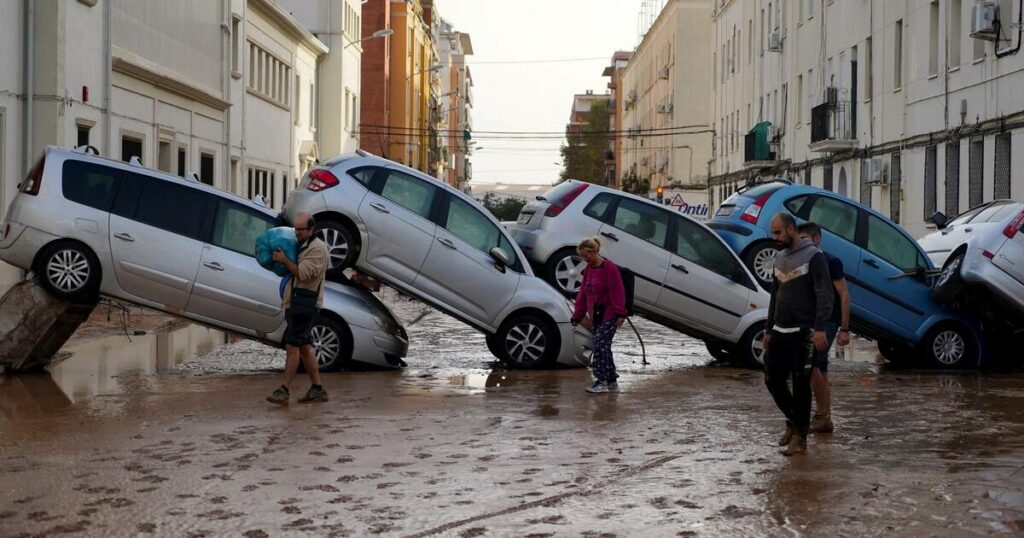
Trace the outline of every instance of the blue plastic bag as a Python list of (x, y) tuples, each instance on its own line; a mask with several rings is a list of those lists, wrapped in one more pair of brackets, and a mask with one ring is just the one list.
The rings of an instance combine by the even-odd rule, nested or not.
[(298, 246), (294, 228), (288, 227), (277, 227), (267, 230), (256, 239), (255, 246), (256, 259), (261, 266), (272, 271), (279, 276), (285, 276), (290, 274), (286, 265), (273, 261), (272, 255), (275, 250), (282, 249), (291, 261), (297, 262)]

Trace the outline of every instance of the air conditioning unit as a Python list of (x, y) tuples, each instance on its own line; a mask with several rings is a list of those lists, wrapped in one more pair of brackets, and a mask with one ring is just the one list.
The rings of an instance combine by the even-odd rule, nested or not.
[(866, 163), (868, 167), (867, 182), (868, 185), (884, 185), (888, 183), (888, 173), (886, 161), (878, 158), (872, 158)]
[(782, 52), (782, 37), (780, 32), (777, 28), (769, 34), (768, 43), (768, 50), (775, 52)]
[(992, 41), (996, 41), (998, 38), (1000, 22), (999, 7), (998, 3), (987, 1), (983, 1), (977, 3), (973, 8), (972, 16), (971, 37), (977, 39)]

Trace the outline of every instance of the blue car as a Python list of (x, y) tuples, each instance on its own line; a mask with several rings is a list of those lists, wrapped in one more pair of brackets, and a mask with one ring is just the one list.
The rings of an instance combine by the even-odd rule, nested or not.
[(904, 362), (918, 354), (942, 367), (967, 367), (979, 365), (985, 355), (985, 342), (977, 322), (938, 304), (931, 297), (934, 265), (916, 240), (885, 216), (848, 198), (823, 189), (780, 180), (754, 184), (734, 193), (718, 209), (708, 226), (717, 232), (740, 257), (763, 286), (769, 288), (777, 246), (770, 233), (770, 221), (777, 212), (786, 211), (795, 216), (798, 222), (814, 221), (823, 229), (821, 248), (842, 260), (851, 296), (851, 323), (853, 331), (877, 341), (882, 356), (894, 362)]

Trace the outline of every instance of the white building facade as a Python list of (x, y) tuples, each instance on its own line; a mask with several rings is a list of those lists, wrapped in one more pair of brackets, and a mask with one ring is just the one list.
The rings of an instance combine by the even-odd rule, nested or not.
[[(717, 143), (711, 164), (710, 199), (714, 207), (749, 180), (780, 176), (835, 191), (881, 211), (918, 238), (929, 231), (928, 217), (937, 210), (952, 215), (991, 199), (1024, 197), (1023, 161), (1011, 157), (1022, 150), (1019, 132), (1024, 120), (1024, 93), (1014, 90), (1024, 83), (1020, 0), (976, 3), (969, 0), (842, 1), (828, 0), (720, 0), (713, 15), (714, 35), (713, 108)], [(975, 24), (976, 9), (986, 10), (990, 24)]]
[(472, 176), (472, 166), (470, 160), (473, 144), (466, 137), (467, 132), (472, 132), (473, 84), (470, 68), (467, 63), (467, 56), (474, 54), (470, 34), (455, 30), (451, 23), (442, 19), (436, 27), (434, 38), (437, 46), (441, 68), (440, 73), (440, 93), (437, 106), (437, 118), (438, 129), (441, 134), (441, 154), (445, 164), (442, 179), (455, 188), (466, 191)]

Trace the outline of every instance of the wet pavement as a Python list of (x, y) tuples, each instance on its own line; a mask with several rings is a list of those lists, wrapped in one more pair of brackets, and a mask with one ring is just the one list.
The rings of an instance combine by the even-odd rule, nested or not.
[[(783, 426), (758, 372), (713, 364), (701, 344), (646, 322), (637, 322), (651, 364), (642, 366), (638, 341), (628, 328), (615, 341), (623, 391), (595, 397), (582, 392), (589, 380), (585, 369), (524, 372), (496, 369), (480, 335), (453, 320), (385, 290), (386, 299), (407, 324), (412, 344), (405, 371), (326, 374), (331, 402), (276, 408), (262, 401), (278, 380), (284, 352), (246, 341), (225, 342), (222, 334), (196, 327), (126, 340), (123, 336), (80, 342), (50, 375), (0, 377), (0, 536), (58, 535), (269, 536), (285, 535), (504, 536), (971, 536), (1024, 535), (1024, 374), (893, 370), (879, 365), (869, 343), (860, 343), (832, 365), (835, 434), (811, 438), (808, 456), (786, 460), (772, 446)], [(292, 393), (307, 388), (303, 378)]]

